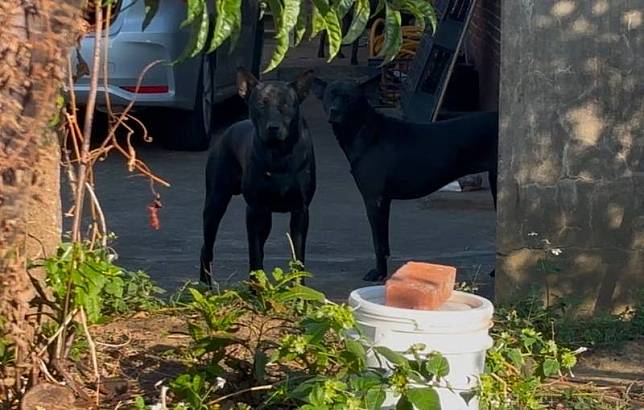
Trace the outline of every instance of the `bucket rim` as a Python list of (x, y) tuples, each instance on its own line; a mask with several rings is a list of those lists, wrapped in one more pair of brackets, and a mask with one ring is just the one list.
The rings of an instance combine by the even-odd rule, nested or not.
[(458, 291), (454, 291), (449, 300), (458, 299), (464, 303), (468, 300), (475, 305), (470, 309), (466, 310), (440, 311), (442, 310), (430, 311), (416, 310), (385, 306), (385, 305), (372, 302), (366, 299), (367, 294), (379, 293), (384, 295), (385, 288), (382, 284), (378, 286), (369, 286), (353, 290), (349, 297), (348, 303), (355, 310), (361, 310), (368, 314), (381, 316), (385, 318), (391, 317), (397, 319), (411, 319), (415, 321), (424, 320), (435, 321), (437, 325), (443, 325), (451, 323), (455, 326), (460, 326), (477, 323), (480, 327), (481, 323), (491, 321), (493, 315), (494, 309), (492, 302), (483, 297), (469, 293)]

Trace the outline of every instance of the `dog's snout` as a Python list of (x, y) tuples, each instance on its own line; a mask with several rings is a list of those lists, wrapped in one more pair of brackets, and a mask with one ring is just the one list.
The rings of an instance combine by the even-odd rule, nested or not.
[(278, 124), (271, 123), (273, 124), (268, 124), (266, 128), (268, 135), (272, 137), (276, 137), (278, 134), (280, 130), (280, 128)]
[(268, 142), (275, 143), (283, 142), (286, 137), (284, 132), (284, 128), (279, 124), (273, 122), (266, 124), (266, 130), (265, 134)]

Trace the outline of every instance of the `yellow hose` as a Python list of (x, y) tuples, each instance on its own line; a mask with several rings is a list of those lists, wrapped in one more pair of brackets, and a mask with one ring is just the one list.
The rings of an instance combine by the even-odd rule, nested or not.
[[(414, 57), (419, 43), (422, 36), (422, 30), (416, 26), (402, 26), (401, 30), (403, 41), (396, 58), (412, 58)], [(376, 58), (382, 49), (384, 41), (384, 35), (380, 34), (384, 30), (385, 20), (381, 18), (375, 20), (369, 33), (368, 49), (370, 58)]]

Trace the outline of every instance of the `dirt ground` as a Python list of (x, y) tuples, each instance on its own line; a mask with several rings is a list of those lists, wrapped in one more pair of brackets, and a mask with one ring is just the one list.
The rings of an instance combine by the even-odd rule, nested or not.
[[(175, 314), (154, 314), (140, 313), (131, 317), (93, 328), (100, 363), (103, 369), (102, 375), (104, 399), (101, 404), (107, 408), (128, 405), (136, 395), (142, 395), (148, 398), (160, 398), (163, 385), (167, 386), (169, 381), (187, 369), (186, 361), (181, 359), (190, 347), (186, 318)], [(644, 402), (640, 401), (644, 396), (644, 375), (642, 367), (644, 360), (644, 343), (640, 340), (627, 343), (618, 349), (592, 351), (583, 354), (575, 371), (575, 376), (564, 383), (561, 388), (573, 387), (586, 389), (594, 394), (601, 394), (622, 397), (629, 395), (634, 399), (631, 403), (633, 409), (644, 408)]]

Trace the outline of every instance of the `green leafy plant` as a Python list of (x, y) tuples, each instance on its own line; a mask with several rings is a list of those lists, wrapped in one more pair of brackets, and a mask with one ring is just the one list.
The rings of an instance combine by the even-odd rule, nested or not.
[[(265, 0), (260, 3), (263, 16), (269, 12), (272, 16), (276, 30), (275, 38), (276, 47), (265, 71), (271, 71), (281, 63), (290, 48), (292, 37), (297, 46), (308, 33), (310, 39), (323, 32), (327, 33), (329, 61), (337, 55), (342, 44), (349, 44), (356, 40), (364, 31), (370, 16), (384, 10), (385, 14), (385, 35), (382, 56), (385, 62), (391, 61), (396, 55), (402, 43), (401, 14), (406, 13), (415, 17), (415, 24), (423, 29), (428, 24), (435, 29), (437, 22), (437, 16), (431, 3), (426, 0), (380, 0), (376, 9), (371, 11), (370, 0), (342, 0), (338, 1), (320, 0), (313, 0), (307, 8), (302, 0)], [(185, 49), (178, 61), (193, 57), (203, 51), (212, 52), (229, 40), (231, 50), (235, 47), (241, 30), (243, 18), (256, 18), (252, 16), (242, 16), (242, 0), (215, 0), (215, 18), (210, 19), (209, 0), (187, 0), (187, 17), (180, 26), (191, 27), (191, 36)], [(160, 0), (145, 0), (146, 15), (143, 25), (144, 31), (158, 10)], [(347, 33), (343, 36), (340, 22), (349, 11), (353, 12), (352, 22)]]
[[(192, 355), (195, 363), (192, 369), (172, 382), (172, 389), (179, 401), (189, 408), (207, 408), (232, 399), (252, 408), (299, 408), (311, 410), (348, 409), (379, 409), (388, 397), (394, 400), (397, 409), (441, 409), (436, 386), (443, 386), (450, 371), (449, 362), (441, 354), (427, 350), (423, 345), (412, 346), (407, 352), (396, 352), (382, 346), (373, 346), (361, 335), (351, 309), (346, 305), (330, 302), (319, 292), (300, 283), (311, 276), (298, 264), (292, 264), (289, 271), (254, 272), (249, 281), (234, 289), (211, 293), (188, 288), (190, 310), (199, 315), (191, 315), (190, 326), (193, 342)], [(552, 382), (566, 377), (576, 364), (578, 355), (585, 350), (557, 342), (555, 331), (562, 319), (556, 305), (545, 307), (540, 299), (530, 298), (515, 306), (498, 308), (491, 333), (495, 341), (487, 356), (485, 373), (481, 375), (478, 395), (482, 409), (544, 409), (556, 403), (564, 403), (571, 408), (607, 408), (604, 401), (591, 395), (552, 387)]]
[[(384, 347), (371, 346), (360, 334), (352, 311), (348, 306), (328, 301), (323, 294), (302, 284), (310, 275), (297, 263), (292, 263), (288, 272), (277, 268), (269, 274), (261, 271), (253, 272), (250, 280), (237, 289), (208, 293), (188, 288), (191, 298), (189, 309), (198, 314), (190, 319), (189, 328), (193, 340), (192, 355), (196, 362), (192, 370), (174, 380), (170, 386), (179, 401), (192, 408), (199, 409), (217, 404), (224, 398), (235, 396), (248, 406), (259, 405), (269, 408), (291, 406), (312, 410), (339, 409), (380, 409), (388, 391), (395, 395), (399, 408), (440, 409), (438, 396), (433, 386), (449, 373), (447, 359), (435, 352), (426, 352), (424, 346), (415, 346), (405, 353), (398, 353)], [(370, 355), (382, 365), (370, 369), (367, 359)], [(253, 391), (266, 391), (258, 403), (257, 396), (243, 394)], [(227, 378), (226, 388), (220, 382)]]
[(137, 311), (147, 311), (156, 309), (161, 307), (166, 303), (159, 297), (165, 293), (165, 290), (157, 286), (146, 272), (142, 271), (132, 271), (122, 270), (119, 276), (122, 281), (119, 292), (106, 292), (103, 303), (103, 314), (109, 316), (120, 314), (124, 314)]
[[(141, 271), (129, 272), (113, 264), (115, 257), (107, 247), (94, 247), (88, 242), (62, 243), (52, 257), (31, 264), (30, 269), (41, 268), (45, 271), (45, 283), (50, 291), (45, 290), (39, 280), (32, 276), (32, 282), (38, 294), (32, 301), (32, 306), (39, 312), (41, 325), (39, 329), (39, 338), (45, 346), (39, 348), (42, 353), (49, 349), (51, 363), (56, 363), (68, 358), (76, 361), (89, 350), (95, 359), (94, 345), (89, 335), (89, 325), (102, 322), (115, 315), (160, 307), (163, 303), (158, 297), (163, 291), (154, 284), (148, 275)], [(44, 316), (51, 320), (43, 320)]]
[(90, 249), (86, 244), (78, 243), (74, 244), (64, 243), (59, 248), (55, 256), (44, 261), (42, 265), (46, 273), (46, 281), (52, 290), (55, 305), (69, 311), (76, 309), (83, 309), (90, 323), (98, 322), (102, 316), (104, 300), (109, 297), (118, 298), (122, 297), (124, 283), (121, 277), (122, 270), (111, 263), (109, 255), (105, 249)]
[[(52, 288), (54, 300), (48, 302), (60, 309), (66, 306), (68, 311), (81, 308), (86, 312), (88, 321), (92, 324), (112, 315), (156, 308), (162, 305), (162, 301), (157, 297), (165, 292), (155, 285), (147, 274), (141, 271), (133, 272), (126, 271), (112, 263), (114, 256), (105, 248), (90, 248), (87, 243), (63, 243), (54, 256), (34, 265), (43, 267), (46, 273), (46, 283)], [(46, 298), (43, 292), (39, 297)]]
[[(577, 356), (582, 350), (574, 351), (557, 343), (552, 336), (547, 337), (545, 333), (535, 328), (535, 322), (530, 315), (521, 315), (524, 311), (513, 308), (500, 308), (496, 315), (495, 325), (492, 329), (491, 333), (495, 341), (494, 346), (487, 353), (485, 373), (481, 377), (480, 389), (482, 409), (510, 409), (514, 408), (537, 409), (545, 408), (545, 403), (541, 395), (545, 380), (552, 377), (559, 378), (570, 372), (577, 362)], [(536, 308), (532, 310), (536, 318), (541, 316)]]

